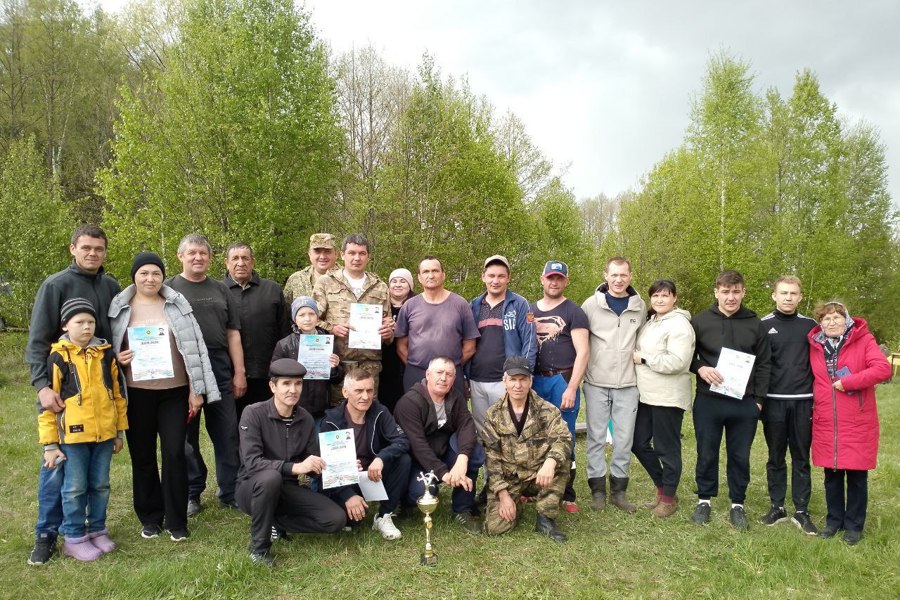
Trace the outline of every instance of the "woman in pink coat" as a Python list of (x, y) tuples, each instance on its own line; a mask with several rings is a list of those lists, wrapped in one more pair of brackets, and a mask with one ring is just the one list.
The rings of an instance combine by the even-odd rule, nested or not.
[(875, 393), (875, 385), (890, 378), (890, 367), (869, 330), (865, 320), (851, 317), (845, 306), (838, 302), (830, 302), (816, 308), (815, 317), (819, 325), (809, 332), (811, 365), (814, 377), (814, 398), (812, 440), (812, 463), (824, 468), (827, 514), (826, 525), (819, 535), (829, 539), (842, 529), (844, 542), (854, 546), (860, 540), (866, 516), (868, 471), (876, 466), (879, 432)]

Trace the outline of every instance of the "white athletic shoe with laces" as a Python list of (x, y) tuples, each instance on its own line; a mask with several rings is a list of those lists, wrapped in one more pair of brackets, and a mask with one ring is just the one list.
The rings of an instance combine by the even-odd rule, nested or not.
[(390, 513), (380, 517), (376, 515), (373, 521), (373, 530), (379, 531), (384, 539), (389, 540), (401, 539), (402, 535), (400, 531), (393, 523), (391, 514)]

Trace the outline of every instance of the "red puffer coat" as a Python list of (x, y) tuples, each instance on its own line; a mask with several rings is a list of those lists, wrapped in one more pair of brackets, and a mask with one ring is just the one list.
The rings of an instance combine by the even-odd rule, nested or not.
[(876, 404), (875, 385), (890, 378), (891, 368), (863, 319), (853, 318), (854, 324), (838, 354), (837, 370), (848, 369), (850, 374), (839, 378), (845, 391), (841, 392), (832, 387), (833, 382), (826, 365), (821, 325), (809, 331), (811, 365), (814, 377), (814, 404), (812, 422), (812, 461), (815, 466), (835, 469), (870, 470), (876, 467), (879, 436), (879, 425)]

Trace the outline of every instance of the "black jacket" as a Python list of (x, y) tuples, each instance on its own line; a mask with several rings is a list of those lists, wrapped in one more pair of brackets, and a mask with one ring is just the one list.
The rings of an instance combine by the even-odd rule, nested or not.
[[(366, 433), (370, 446), (371, 453), (386, 463), (390, 462), (409, 452), (409, 442), (403, 430), (397, 423), (389, 410), (378, 402), (374, 401), (366, 413), (365, 420)], [(341, 404), (326, 411), (324, 419), (320, 426), (321, 431), (334, 431), (351, 428), (346, 416), (347, 400), (344, 400)], [(358, 493), (355, 486), (344, 486), (333, 490), (327, 490), (333, 495), (337, 496), (344, 502)]]
[(223, 282), (235, 298), (241, 323), (241, 341), (243, 349), (246, 374), (247, 378), (268, 379), (272, 353), (278, 340), (290, 332), (290, 311), (285, 305), (281, 287), (273, 281), (261, 278), (253, 271), (247, 287), (243, 288), (227, 274)]
[(788, 315), (776, 310), (760, 319), (770, 344), (772, 369), (767, 398), (772, 399), (813, 399), (813, 377), (810, 365), (810, 349), (807, 333), (816, 326), (816, 322), (810, 318), (796, 313)]
[(89, 274), (79, 269), (73, 262), (69, 267), (47, 278), (39, 288), (33, 306), (28, 341), (25, 352), (25, 358), (31, 369), (31, 383), (37, 391), (50, 384), (47, 362), (52, 344), (57, 341), (62, 333), (60, 318), (60, 311), (64, 302), (73, 298), (81, 297), (91, 302), (97, 314), (95, 337), (111, 341), (112, 335), (108, 313), (112, 300), (121, 290), (119, 283), (105, 272), (102, 266), (96, 274)]
[(239, 446), (241, 463), (237, 479), (239, 483), (264, 470), (275, 470), (280, 472), (285, 480), (292, 480), (296, 483), (297, 477), (290, 472), (294, 464), (301, 462), (311, 455), (319, 455), (318, 439), (313, 418), (304, 408), (296, 407), (290, 423), (286, 423), (276, 410), (273, 399), (248, 406), (243, 412), (239, 427)]
[[(331, 369), (331, 375), (329, 380), (322, 380), (304, 379), (299, 405), (306, 409), (317, 419), (323, 417), (330, 404), (330, 384), (336, 384), (342, 381), (344, 377), (344, 367), (339, 363), (338, 366)], [(271, 356), (271, 362), (283, 358), (298, 359), (300, 333), (295, 331), (278, 341)], [(330, 335), (324, 329), (317, 327), (317, 332), (322, 335)]]
[(427, 471), (433, 471), (439, 480), (450, 470), (441, 459), (447, 452), (451, 435), (457, 432), (458, 452), (471, 457), (475, 447), (476, 437), (474, 420), (466, 405), (466, 400), (452, 387), (445, 400), (447, 420), (443, 427), (438, 428), (436, 409), (427, 390), (423, 383), (417, 382), (407, 393), (402, 396), (395, 407), (394, 416), (409, 440), (411, 456)]
[[(744, 398), (763, 405), (768, 391), (771, 367), (771, 351), (766, 331), (756, 313), (742, 306), (728, 318), (721, 312), (715, 303), (710, 309), (701, 312), (694, 316), (691, 322), (696, 335), (696, 351), (690, 369), (695, 375), (702, 366), (716, 367), (723, 347), (754, 355), (756, 357), (751, 376), (746, 389)], [(726, 398), (730, 397), (711, 392), (709, 384), (697, 377), (697, 392)]]

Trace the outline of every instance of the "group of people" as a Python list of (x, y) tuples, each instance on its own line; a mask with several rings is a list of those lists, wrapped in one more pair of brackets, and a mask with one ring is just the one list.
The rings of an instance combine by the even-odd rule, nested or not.
[[(509, 289), (512, 265), (503, 255), (490, 256), (481, 265), (485, 292), (469, 302), (445, 288), (445, 269), (439, 258), (427, 255), (417, 266), (418, 295), (409, 269), (395, 269), (386, 282), (367, 269), (372, 247), (362, 234), (349, 235), (338, 248), (333, 234), (316, 233), (309, 239), (310, 266), (291, 275), (284, 287), (258, 276), (251, 247), (237, 242), (226, 249), (224, 282), (207, 276), (213, 251), (204, 235), (187, 234), (177, 248), (182, 271), (167, 278), (163, 259), (149, 251), (136, 254), (125, 290), (103, 270), (109, 240), (100, 228), (82, 225), (71, 236), (72, 265), (43, 282), (35, 302), (26, 356), (39, 401), (39, 432), (44, 451), (39, 478), (36, 541), (28, 563), (46, 564), (63, 534), (62, 553), (87, 562), (116, 549), (105, 522), (111, 456), (127, 442), (132, 465), (134, 509), (144, 538), (188, 539), (188, 519), (200, 512), (208, 473), (198, 444), (201, 414), (213, 447), (219, 504), (250, 514), (250, 558), (271, 567), (273, 542), (292, 533), (356, 530), (371, 513), (372, 527), (388, 540), (402, 537), (393, 518), (425, 493), (425, 472), (452, 488), (451, 507), (455, 520), (469, 533), (503, 534), (515, 526), (527, 501), (536, 503), (535, 531), (561, 543), (567, 539), (555, 521), (560, 512), (579, 512), (575, 491), (575, 426), (583, 389), (587, 426), (587, 479), (594, 511), (612, 505), (631, 514), (638, 509), (627, 497), (632, 453), (657, 487), (647, 507), (660, 519), (676, 513), (682, 468), (681, 429), (684, 412), (692, 409), (697, 447), (695, 524), (710, 522), (712, 498), (718, 494), (719, 446), (725, 433), (731, 523), (740, 530), (749, 527), (743, 504), (750, 477), (750, 448), (761, 418), (769, 451), (767, 474), (771, 508), (760, 520), (766, 526), (786, 521), (786, 451), (791, 450), (793, 521), (804, 533), (832, 537), (842, 530), (848, 544), (858, 543), (865, 522), (868, 470), (874, 469), (879, 434), (874, 389), (891, 372), (864, 320), (851, 317), (843, 303), (829, 302), (816, 309), (816, 320), (798, 314), (802, 291), (797, 277), (780, 277), (772, 288), (775, 311), (760, 319), (742, 304), (746, 286), (740, 273), (724, 270), (715, 281), (713, 306), (693, 317), (678, 307), (675, 283), (660, 279), (649, 288), (650, 309), (632, 286), (631, 262), (619, 256), (606, 262), (605, 281), (581, 306), (564, 296), (570, 273), (564, 261), (548, 260), (541, 275), (542, 297), (532, 303)], [(359, 476), (383, 485), (386, 498), (371, 508), (358, 484), (324, 488), (319, 433), (352, 430)], [(356, 304), (379, 306), (381, 348), (351, 345), (351, 312)], [(327, 336), (335, 341), (322, 378), (309, 379), (299, 351), (307, 336)], [(808, 514), (811, 462), (825, 469), (827, 525), (819, 532)], [(607, 436), (612, 435), (612, 458), (606, 465)], [(485, 480), (479, 494), (475, 486), (482, 466)]]

